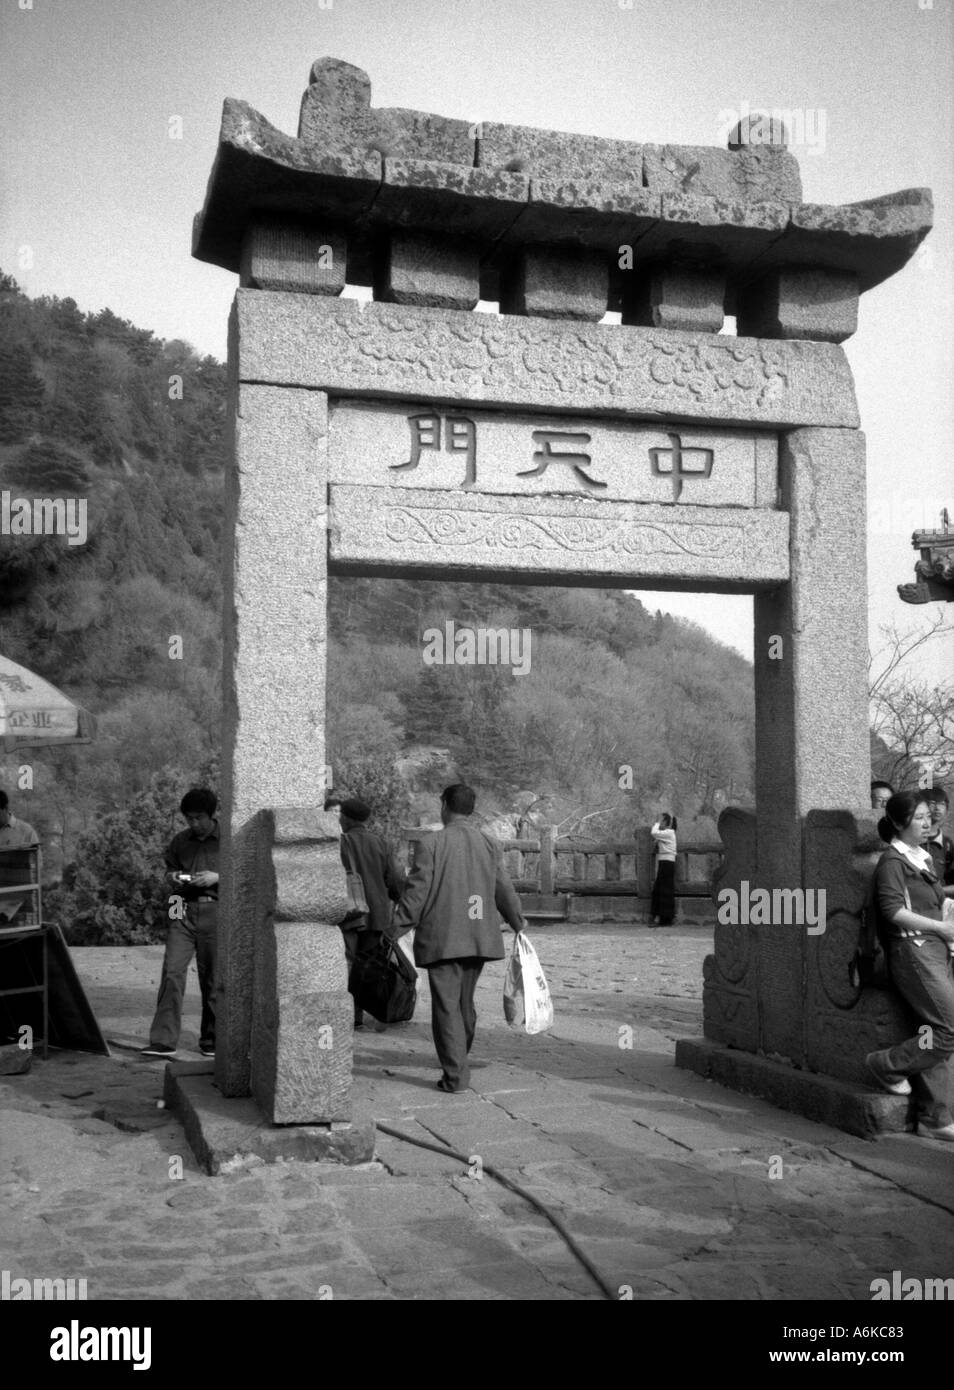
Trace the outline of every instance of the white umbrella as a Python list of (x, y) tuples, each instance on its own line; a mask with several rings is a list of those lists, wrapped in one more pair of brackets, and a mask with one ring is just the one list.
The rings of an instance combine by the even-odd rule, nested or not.
[(6, 750), (24, 747), (91, 742), (95, 732), (95, 721), (91, 715), (38, 675), (0, 655), (0, 738)]

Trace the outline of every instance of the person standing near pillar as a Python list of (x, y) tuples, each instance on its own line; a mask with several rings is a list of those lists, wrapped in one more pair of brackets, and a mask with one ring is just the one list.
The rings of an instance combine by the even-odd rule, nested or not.
[(924, 847), (931, 832), (931, 816), (926, 791), (916, 790), (898, 792), (890, 798), (877, 831), (890, 845), (880, 857), (874, 876), (877, 908), (889, 931), (891, 981), (919, 1020), (918, 1032), (894, 1047), (870, 1053), (865, 1059), (868, 1069), (886, 1091), (902, 1096), (912, 1093), (911, 1076), (916, 1094), (918, 1134), (954, 1144), (954, 1121), (949, 1105), (950, 1059), (954, 1052), (954, 979), (952, 975), (950, 949), (954, 939), (954, 925), (943, 922), (944, 895), (930, 854)]
[[(383, 835), (370, 829), (366, 823), (372, 815), (372, 808), (357, 797), (338, 802), (341, 831), (341, 859), (346, 871), (360, 876), (366, 907), (351, 907), (339, 925), (344, 939), (349, 974), (359, 954), (374, 950), (390, 921), (391, 902), (399, 900), (403, 886), (403, 876)], [(354, 1023), (355, 1028), (363, 1026), (363, 1012), (355, 1000)]]
[(444, 828), (419, 843), (413, 867), (387, 933), (393, 940), (416, 926), (414, 946), (415, 964), (428, 969), (432, 1001), (432, 1034), (443, 1073), (436, 1086), (445, 1093), (465, 1090), (470, 1082), (469, 1056), (477, 1024), (474, 998), (478, 979), (486, 961), (504, 958), (504, 948), (498, 912), (517, 934), (526, 927), (519, 900), (507, 873), (499, 845), (471, 820), (477, 798), (471, 787), (457, 783), (444, 789), (441, 799), (441, 818)]
[(215, 1014), (214, 995), (219, 877), (219, 823), (214, 817), (218, 801), (211, 789), (194, 788), (184, 795), (179, 808), (189, 827), (171, 841), (165, 859), (172, 895), (170, 903), (178, 906), (182, 916), (170, 915), (157, 1007), (150, 1031), (150, 1045), (141, 1052), (145, 1056), (172, 1057), (177, 1054), (188, 966), (195, 954), (202, 1001), (199, 1048), (203, 1057), (215, 1056)]
[(658, 926), (662, 927), (672, 925), (675, 913), (675, 869), (677, 820), (674, 815), (663, 813), (658, 822), (652, 826), (651, 831), (655, 846), (656, 868), (651, 901), (651, 926), (657, 925), (654, 919), (658, 919)]

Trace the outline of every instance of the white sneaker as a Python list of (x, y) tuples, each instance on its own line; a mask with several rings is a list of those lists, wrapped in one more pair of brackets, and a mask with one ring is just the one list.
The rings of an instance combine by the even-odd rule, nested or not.
[(954, 1123), (943, 1126), (934, 1127), (920, 1122), (918, 1126), (918, 1134), (922, 1136), (946, 1142), (954, 1142)]
[(905, 1077), (895, 1080), (889, 1079), (893, 1074), (884, 1067), (884, 1052), (876, 1051), (867, 1055), (865, 1059), (867, 1068), (878, 1081), (882, 1089), (892, 1094), (899, 1095), (910, 1095), (912, 1091), (910, 1083)]

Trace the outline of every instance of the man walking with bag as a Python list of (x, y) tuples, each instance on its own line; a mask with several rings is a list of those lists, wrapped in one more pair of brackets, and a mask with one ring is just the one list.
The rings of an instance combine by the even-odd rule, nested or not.
[(501, 848), (472, 819), (476, 797), (472, 788), (457, 783), (445, 789), (441, 798), (441, 819), (445, 828), (420, 842), (412, 869), (388, 933), (393, 940), (416, 926), (414, 952), (416, 964), (428, 969), (432, 1001), (432, 1033), (442, 1072), (437, 1088), (448, 1093), (467, 1089), (470, 1078), (468, 1057), (476, 1031), (475, 990), (485, 961), (504, 958), (504, 945), (497, 914), (501, 914), (517, 934), (525, 928), (519, 900), (504, 866)]

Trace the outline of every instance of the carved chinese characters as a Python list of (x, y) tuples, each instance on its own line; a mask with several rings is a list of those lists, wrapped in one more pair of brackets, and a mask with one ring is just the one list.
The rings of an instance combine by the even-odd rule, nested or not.
[(775, 437), (750, 430), (704, 430), (563, 416), (451, 410), (395, 403), (383, 404), (345, 400), (329, 404), (329, 481), (388, 487), (475, 491), (531, 498), (546, 496), (590, 496), (602, 502), (626, 501), (709, 507), (775, 507), (777, 490)]

